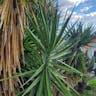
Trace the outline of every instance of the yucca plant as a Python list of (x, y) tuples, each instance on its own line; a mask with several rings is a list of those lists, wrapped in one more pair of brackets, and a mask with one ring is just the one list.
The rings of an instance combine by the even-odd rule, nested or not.
[[(73, 76), (74, 80), (73, 78), (73, 82), (72, 80), (72, 79), (70, 80), (70, 77), (69, 80), (70, 81), (74, 84), (76, 85), (74, 86), (78, 86), (77, 91), (78, 90), (79, 92), (83, 91), (82, 92), (87, 88), (87, 79), (90, 78), (90, 72), (95, 70), (92, 69), (94, 68), (95, 60), (94, 54), (94, 50), (92, 51), (90, 51), (90, 54), (89, 54), (89, 50), (85, 49), (87, 46), (89, 49), (95, 47), (89, 44), (92, 42), (93, 42), (93, 41), (96, 37), (96, 32), (94, 30), (95, 27), (93, 25), (89, 25), (85, 26), (80, 22), (77, 23), (75, 23), (70, 26), (69, 25), (65, 32), (65, 38), (66, 44), (71, 43), (73, 44), (73, 47), (69, 50), (71, 51), (70, 54), (67, 55), (64, 59), (65, 62), (70, 65), (77, 69), (87, 75), (85, 76), (87, 77), (82, 78), (82, 80), (80, 82)], [(82, 89), (81, 86), (80, 88), (78, 84), (79, 83), (82, 85)], [(91, 56), (91, 54), (93, 54), (93, 56)], [(93, 58), (88, 58), (91, 57)], [(89, 55), (90, 55), (89, 57), (88, 55)]]
[[(67, 57), (70, 59), (66, 60), (68, 59), (65, 59), (68, 63), (69, 64), (73, 66), (78, 69), (79, 69), (83, 70), (81, 71), (84, 72), (84, 66), (86, 67), (87, 63), (88, 59), (87, 61), (88, 57), (86, 53), (88, 51), (84, 52), (85, 50), (84, 51), (85, 46), (91, 47), (93, 46), (89, 46), (88, 43), (92, 42), (92, 39), (93, 41), (96, 37), (96, 32), (94, 30), (94, 26), (92, 25), (85, 26), (80, 22), (78, 23), (74, 25), (74, 24), (70, 26), (69, 25), (65, 33), (66, 43), (72, 43), (74, 45), (71, 49), (71, 53), (69, 55), (71, 56)], [(84, 59), (85, 61), (86, 64), (84, 64)], [(83, 63), (84, 65), (82, 65)], [(81, 65), (81, 69), (80, 67)]]
[[(21, 67), (20, 63), (24, 63), (24, 57), (23, 40), (23, 26), (26, 25), (26, 18), (24, 10), (25, 4), (29, 9), (31, 8), (30, 4), (30, 2), (33, 6), (32, 8), (34, 8), (37, 1), (36, 2), (31, 0), (0, 0), (0, 74), (1, 80), (0, 91), (0, 96), (15, 96), (16, 94), (16, 90), (14, 89), (18, 88), (19, 85), (23, 85), (21, 84), (21, 80), (15, 76), (15, 79), (12, 79), (12, 75), (18, 73), (16, 72), (21, 72)], [(44, 0), (41, 0), (42, 4), (44, 4)]]
[[(67, 26), (71, 17), (72, 13), (64, 19), (63, 25), (62, 26), (60, 30), (58, 30), (59, 26), (60, 13), (59, 15), (57, 6), (55, 6), (55, 7), (51, 5), (53, 3), (50, 3), (46, 2), (44, 7), (38, 0), (37, 8), (35, 10), (33, 9), (30, 11), (33, 13), (31, 13), (26, 9), (27, 10), (26, 12), (27, 18), (28, 16), (29, 25), (25, 27), (25, 33), (26, 33), (24, 41), (25, 52), (26, 56), (25, 55), (27, 62), (26, 60), (25, 66), (27, 66), (26, 68), (22, 68), (23, 72), (25, 70), (31, 71), (28, 73), (30, 74), (25, 76), (25, 82), (23, 85), (25, 89), (21, 94), (23, 96), (60, 96), (70, 96), (80, 95), (74, 89), (67, 81), (67, 77), (65, 76), (64, 76), (63, 72), (71, 73), (71, 74), (75, 73), (78, 75), (82, 75), (82, 73), (74, 68), (63, 62), (63, 57), (70, 53), (70, 48), (72, 48), (72, 44), (71, 43), (66, 45), (63, 36), (64, 38), (64, 33)], [(28, 58), (28, 57), (32, 59), (31, 60), (29, 59)], [(27, 63), (29, 64), (26, 64)]]

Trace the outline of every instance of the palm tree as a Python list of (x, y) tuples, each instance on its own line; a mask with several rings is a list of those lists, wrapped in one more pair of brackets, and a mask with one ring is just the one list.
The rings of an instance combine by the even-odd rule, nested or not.
[[(12, 76), (12, 74), (15, 74), (18, 69), (19, 73), (21, 69), (20, 68), (20, 61), (18, 60), (22, 59), (22, 61), (24, 61), (24, 57), (23, 40), (22, 42), (23, 38), (23, 26), (25, 23), (25, 19), (24, 6), (24, 2), (21, 1), (23, 0), (19, 0), (17, 3), (17, 0), (1, 0), (0, 11), (0, 73), (1, 71), (0, 77), (3, 78), (7, 78)], [(15, 87), (19, 86), (18, 85), (18, 82), (20, 82), (18, 78), (14, 79), (10, 79), (6, 80), (6, 79), (3, 81), (2, 82), (0, 86), (0, 96), (15, 96)]]

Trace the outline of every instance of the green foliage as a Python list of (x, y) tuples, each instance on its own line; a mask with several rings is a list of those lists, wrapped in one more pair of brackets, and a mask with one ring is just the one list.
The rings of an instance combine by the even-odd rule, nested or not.
[[(20, 87), (17, 91), (17, 96), (69, 96), (90, 96), (95, 94), (96, 88), (96, 79), (91, 79), (85, 82), (83, 82), (84, 77), (89, 78), (90, 77), (88, 72), (94, 71), (93, 69), (95, 62), (94, 52), (94, 48), (90, 48), (87, 53), (82, 52), (81, 48), (82, 48), (89, 43), (96, 37), (93, 26), (90, 26), (84, 27), (82, 23), (81, 22), (77, 23), (77, 22), (72, 25), (69, 24), (70, 18), (71, 20), (72, 13), (68, 15), (66, 14), (64, 18), (63, 24), (61, 25), (59, 30), (60, 20), (60, 14), (58, 11), (58, 5), (59, 4), (55, 5), (56, 4), (55, 0), (51, 1), (44, 0), (38, 1), (40, 0), (30, 0), (30, 3), (28, 6), (26, 3), (26, 12), (28, 23), (28, 24), (25, 28), (25, 32), (23, 44), (24, 45), (25, 61), (25, 65), (22, 64), (23, 62), (21, 61), (21, 70), (22, 72), (18, 74), (14, 74), (14, 75), (7, 78), (1, 79), (0, 80), (0, 81), (7, 80), (11, 78), (15, 78), (19, 77), (20, 79)], [(80, 93), (77, 89), (83, 89), (82, 94), (78, 94)], [(91, 86), (92, 89), (88, 91), (86, 88), (89, 86)], [(82, 82), (86, 84), (82, 86), (82, 88), (78, 85), (82, 83)], [(18, 0), (18, 2), (22, 2), (25, 3), (26, 0)], [(0, 4), (1, 3), (5, 0), (0, 0)], [(79, 77), (79, 80), (76, 78)], [(76, 89), (75, 87), (79, 87)], [(54, 2), (55, 4), (52, 3)]]
[[(65, 32), (65, 36), (66, 44), (71, 44), (69, 43), (73, 44), (73, 45), (70, 51), (71, 51), (69, 55), (65, 58), (64, 57), (64, 61), (66, 61), (66, 63), (70, 65), (75, 67), (77, 69), (81, 71), (86, 74), (88, 69), (90, 69), (91, 65), (95, 66), (90, 61), (94, 60), (93, 59), (94, 55), (94, 48), (93, 48), (87, 44), (91, 42), (92, 42), (93, 39), (96, 38), (96, 32), (94, 30), (94, 26), (90, 25), (89, 25), (85, 27), (81, 22), (77, 23), (77, 22), (73, 24), (68, 26)], [(90, 47), (88, 48), (93, 50), (88, 50), (88, 53), (86, 50), (85, 54), (82, 50), (83, 50), (84, 46)], [(86, 55), (88, 54), (88, 56)], [(86, 53), (87, 52), (87, 54)]]
[(4, 1), (5, 0), (0, 0), (0, 3), (1, 5)]
[(90, 86), (96, 86), (96, 78), (92, 78), (94, 79), (91, 79), (86, 83)]
[[(72, 96), (72, 92), (74, 92), (74, 94), (79, 96), (79, 93), (73, 89), (73, 88), (67, 81), (67, 77), (63, 75), (62, 70), (69, 73), (75, 73), (79, 75), (81, 75), (83, 74), (74, 68), (68, 65), (64, 62), (62, 61), (64, 56), (65, 56), (70, 53), (70, 48), (72, 48), (72, 46), (71, 44), (67, 44), (66, 46), (64, 39), (63, 40), (63, 35), (70, 19), (72, 14), (72, 13), (67, 17), (66, 18), (60, 30), (58, 30), (59, 24), (60, 15), (57, 10), (59, 8), (55, 7), (53, 9), (53, 7), (46, 4), (46, 8), (39, 2), (38, 1), (37, 9), (32, 10), (32, 13), (31, 13), (27, 10), (26, 14), (28, 18), (29, 22), (29, 26), (26, 26), (25, 29), (26, 34), (25, 37), (24, 42), (25, 52), (26, 62), (25, 67), (23, 66), (22, 70), (24, 71), (29, 70), (33, 70), (35, 71), (34, 74), (27, 76), (25, 76), (25, 82), (23, 85), (25, 89), (22, 95), (23, 96), (29, 95), (30, 96), (54, 96), (56, 90), (63, 96)], [(54, 89), (55, 87), (55, 91)]]

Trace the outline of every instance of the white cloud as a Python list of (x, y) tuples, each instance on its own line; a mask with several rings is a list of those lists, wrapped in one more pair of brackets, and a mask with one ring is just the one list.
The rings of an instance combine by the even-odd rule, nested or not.
[(79, 19), (80, 20), (81, 20), (85, 23), (89, 23), (96, 24), (96, 12), (92, 12), (88, 14), (77, 14), (79, 13), (73, 14), (71, 19), (73, 19), (71, 21), (73, 22)]
[(88, 6), (90, 7), (85, 7), (80, 10), (80, 12), (88, 11), (91, 7), (92, 9), (92, 6)]
[(80, 3), (82, 3), (86, 1), (84, 0), (68, 0), (68, 1), (73, 3), (77, 5)]
[(77, 14), (73, 14), (71, 18), (71, 22), (76, 22), (78, 20), (82, 20), (83, 18), (83, 16), (79, 14), (75, 13)]
[[(78, 2), (78, 0), (67, 0), (74, 3)], [(80, 0), (80, 1), (81, 1), (82, 0)]]
[(79, 4), (85, 1), (86, 0), (59, 0), (59, 10), (65, 12), (66, 10), (75, 6), (79, 6), (77, 5)]
[(96, 17), (96, 12), (92, 12), (86, 15), (88, 17)]
[(64, 0), (59, 0), (59, 12), (61, 12), (61, 15), (64, 15), (68, 9), (74, 7), (74, 4), (68, 1)]
[(83, 14), (78, 16), (81, 16), (81, 19), (86, 25), (87, 23), (92, 24), (96, 24), (96, 12), (92, 12), (88, 14)]
[(74, 4), (68, 1), (64, 0), (59, 0), (59, 7), (65, 9), (67, 9), (74, 6)]
[[(78, 20), (82, 21), (83, 22), (85, 23), (83, 24), (88, 24), (86, 23), (92, 24), (96, 24), (96, 12), (92, 12), (88, 14), (79, 14), (75, 12), (73, 12), (73, 14), (71, 18), (71, 22), (76, 22)], [(69, 11), (69, 13), (70, 13), (70, 12)]]
[(74, 3), (79, 2), (84, 2), (86, 0), (67, 0)]
[[(93, 12), (86, 14), (83, 13), (84, 11), (87, 11), (93, 6), (89, 5), (91, 6), (84, 7), (79, 10), (81, 12), (82, 12), (82, 14), (81, 14), (77, 12), (73, 12), (72, 19), (71, 17), (71, 22), (76, 22), (76, 20), (81, 20), (85, 23), (87, 24), (87, 23), (91, 24), (89, 23), (96, 24), (96, 12)], [(59, 8), (61, 12), (62, 17), (61, 20), (62, 22), (64, 17), (64, 16), (66, 12), (66, 10), (68, 11), (68, 14), (72, 13), (70, 12), (72, 11), (68, 10), (67, 9), (74, 7), (74, 6), (78, 1), (78, 5), (80, 3), (84, 3), (85, 0), (59, 0)], [(87, 1), (88, 0), (86, 0), (86, 1)]]

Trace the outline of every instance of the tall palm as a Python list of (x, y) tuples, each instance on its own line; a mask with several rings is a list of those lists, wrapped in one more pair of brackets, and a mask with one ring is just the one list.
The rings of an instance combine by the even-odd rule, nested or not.
[[(20, 70), (20, 63), (19, 59), (23, 59), (21, 60), (24, 61), (24, 57), (23, 40), (22, 42), (23, 38), (23, 26), (25, 23), (24, 5), (24, 3), (20, 1), (22, 1), (23, 0), (19, 0), (17, 3), (17, 0), (0, 0), (2, 1), (1, 4), (0, 17), (1, 15), (0, 20), (0, 73), (1, 71), (0, 77), (3, 78), (11, 77), (13, 73), (14, 75), (18, 69), (19, 72)], [(17, 79), (10, 79), (2, 81), (2, 84), (0, 86), (0, 96), (15, 96), (15, 87), (19, 86), (18, 85), (18, 83), (15, 83), (19, 81), (18, 77)]]

